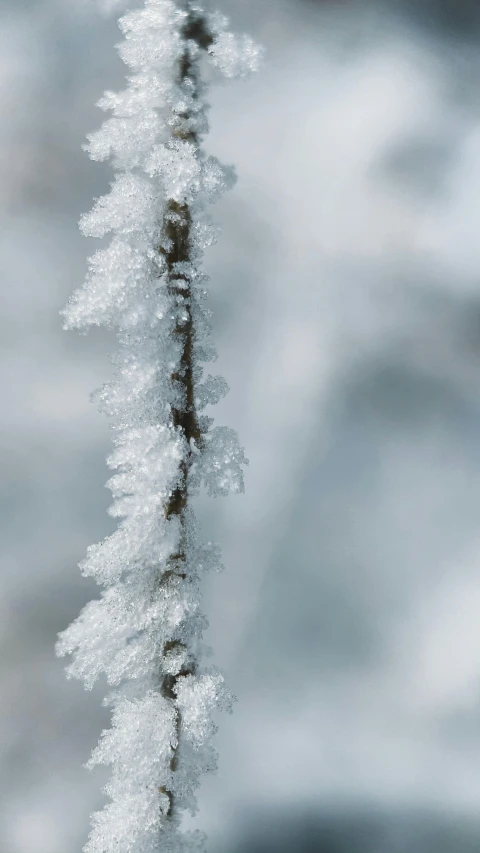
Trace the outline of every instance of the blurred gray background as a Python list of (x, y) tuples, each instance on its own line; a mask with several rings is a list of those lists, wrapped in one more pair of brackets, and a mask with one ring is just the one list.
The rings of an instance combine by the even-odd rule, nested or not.
[[(224, 234), (207, 259), (219, 363), (232, 391), (216, 411), (217, 421), (236, 427), (250, 457), (245, 496), (199, 504), (205, 534), (221, 542), (228, 570), (206, 583), (205, 606), (211, 622), (208, 637), (238, 699), (234, 715), (219, 721), (220, 773), (204, 782), (196, 825), (209, 832), (211, 853), (474, 853), (480, 846), (480, 4), (469, 0), (217, 0), (237, 28), (249, 31), (267, 47), (267, 63), (255, 80), (212, 88), (210, 151), (238, 168), (238, 186), (213, 210)], [(77, 220), (108, 187), (110, 168), (90, 162), (80, 145), (103, 118), (93, 104), (107, 87), (121, 86), (124, 68), (112, 46), (120, 39), (115, 23), (86, 0), (1, 0), (0, 25), (1, 494), (0, 701), (0, 853), (78, 853), (87, 837), (89, 813), (102, 803), (103, 775), (81, 769), (108, 718), (101, 704), (104, 686), (90, 694), (64, 677), (63, 662), (54, 658), (55, 637), (97, 591), (76, 568), (87, 546), (113, 531), (105, 461), (111, 445), (107, 425), (88, 400), (91, 391), (108, 379), (114, 338), (97, 330), (86, 337), (62, 331), (59, 311), (85, 275), (86, 257), (97, 247), (78, 233)]]

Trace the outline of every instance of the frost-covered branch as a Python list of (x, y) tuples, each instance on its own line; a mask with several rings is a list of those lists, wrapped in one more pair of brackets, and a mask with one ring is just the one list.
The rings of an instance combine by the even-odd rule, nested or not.
[(109, 192), (80, 222), (84, 234), (111, 240), (90, 259), (85, 286), (75, 293), (64, 312), (66, 327), (85, 331), (94, 324), (116, 329), (119, 342), (114, 380), (93, 395), (112, 425), (114, 449), (107, 463), (116, 472), (107, 483), (115, 501), (108, 512), (121, 520), (115, 533), (90, 548), (79, 567), (105, 588), (99, 600), (91, 601), (58, 641), (58, 654), (72, 654), (68, 674), (83, 679), (89, 689), (102, 674), (115, 689), (105, 701), (112, 706), (112, 728), (104, 732), (89, 764), (111, 764), (112, 772), (106, 791), (111, 801), (95, 816), (86, 853), (154, 853), (199, 849), (203, 836), (179, 831), (182, 812), (196, 813), (195, 793), (202, 775), (215, 769), (217, 759), (210, 740), (215, 733), (214, 710), (231, 708), (232, 697), (219, 670), (202, 666), (202, 635), (207, 623), (200, 606), (200, 580), (203, 572), (222, 568), (217, 546), (200, 543), (191, 501), (203, 484), (212, 496), (242, 491), (245, 457), (233, 430), (217, 426), (201, 411), (219, 400), (228, 390), (224, 379), (204, 374), (204, 364), (217, 358), (211, 339), (202, 260), (203, 252), (216, 238), (205, 209), (232, 184), (232, 171), (204, 153), (200, 145), (208, 128), (201, 65), (203, 55), (227, 77), (248, 74), (258, 64), (259, 52), (249, 38), (232, 36), (222, 15), (206, 12), (194, 0), (147, 0), (143, 8), (126, 14), (119, 22), (124, 38), (118, 51), (130, 70), (125, 91), (105, 93), (98, 106), (112, 114), (97, 133), (90, 134), (87, 148), (93, 160), (111, 159), (117, 174)]

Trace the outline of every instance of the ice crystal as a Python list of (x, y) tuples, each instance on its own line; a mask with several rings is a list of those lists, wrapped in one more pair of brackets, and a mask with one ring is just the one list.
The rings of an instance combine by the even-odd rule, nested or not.
[[(89, 549), (79, 568), (103, 587), (100, 598), (89, 603), (58, 639), (57, 653), (71, 656), (68, 675), (82, 679), (88, 689), (102, 676), (116, 690), (105, 700), (112, 707), (112, 727), (104, 733), (88, 765), (108, 764), (113, 772), (105, 790), (111, 801), (94, 817), (86, 853), (179, 853), (201, 850), (204, 836), (180, 831), (181, 813), (197, 811), (195, 794), (202, 775), (216, 768), (216, 755), (210, 742), (216, 730), (215, 710), (231, 710), (232, 698), (219, 671), (201, 665), (209, 650), (201, 641), (207, 622), (201, 608), (201, 575), (223, 569), (217, 545), (200, 541), (190, 499), (202, 485), (214, 496), (243, 490), (242, 467), (247, 461), (233, 430), (213, 426), (213, 419), (199, 412), (219, 401), (229, 388), (220, 376), (203, 375), (204, 364), (215, 359), (202, 263), (202, 252), (217, 239), (209, 219), (206, 207), (234, 183), (234, 172), (203, 152), (202, 139), (208, 127), (200, 70), (202, 54), (226, 77), (243, 76), (257, 66), (260, 52), (250, 39), (230, 34), (224, 16), (205, 12), (194, 0), (147, 0), (142, 8), (127, 12), (118, 22), (124, 37), (117, 50), (130, 71), (124, 91), (105, 93), (98, 106), (111, 114), (100, 129), (88, 136), (87, 150), (93, 160), (110, 160), (117, 173), (109, 191), (79, 223), (84, 235), (109, 239), (89, 261), (86, 280), (63, 311), (65, 328), (85, 331), (96, 325), (116, 330), (119, 342), (113, 379), (91, 396), (111, 424), (114, 448), (107, 461), (113, 473), (107, 484), (114, 499), (108, 513), (120, 522), (114, 533)], [(103, 5), (126, 6), (111, 0)]]

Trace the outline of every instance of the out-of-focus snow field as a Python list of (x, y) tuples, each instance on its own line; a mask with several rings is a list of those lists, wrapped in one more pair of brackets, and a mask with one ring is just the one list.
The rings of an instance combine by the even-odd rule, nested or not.
[[(480, 200), (480, 51), (473, 19), (463, 29), (442, 4), (419, 3), (413, 17), (407, 4), (300, 0), (223, 0), (235, 23), (265, 43), (268, 61), (257, 79), (212, 89), (210, 150), (238, 168), (238, 186), (212, 211), (224, 234), (208, 257), (219, 366), (233, 390), (216, 411), (218, 422), (237, 427), (250, 459), (245, 497), (200, 502), (205, 534), (221, 541), (228, 571), (207, 581), (205, 607), (212, 623), (208, 637), (239, 701), (232, 716), (219, 721), (220, 774), (204, 782), (196, 824), (209, 832), (211, 851), (300, 851), (306, 853), (471, 853), (478, 850), (480, 830), (475, 824), (480, 798)], [(108, 186), (110, 168), (91, 163), (81, 149), (85, 134), (103, 120), (94, 103), (106, 87), (121, 86), (123, 68), (115, 53), (116, 25), (79, 0), (4, 0), (0, 14), (0, 154), (1, 386), (0, 807), (0, 853), (78, 853), (87, 835), (89, 814), (101, 801), (102, 774), (81, 769), (107, 720), (99, 689), (92, 695), (64, 678), (63, 662), (54, 659), (54, 639), (96, 590), (75, 568), (88, 546), (112, 531), (105, 459), (110, 447), (107, 425), (89, 402), (89, 393), (108, 378), (114, 340), (99, 332), (84, 337), (62, 331), (59, 310), (83, 279), (86, 257), (95, 247), (78, 233), (76, 220)]]

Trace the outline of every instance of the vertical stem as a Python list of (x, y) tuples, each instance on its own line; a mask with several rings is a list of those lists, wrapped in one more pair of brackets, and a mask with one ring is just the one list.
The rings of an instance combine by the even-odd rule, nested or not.
[[(163, 222), (163, 236), (168, 249), (162, 250), (167, 266), (167, 291), (175, 305), (184, 310), (178, 313), (173, 333), (174, 337), (181, 344), (181, 354), (178, 367), (171, 377), (172, 384), (178, 393), (179, 403), (171, 409), (171, 425), (182, 431), (185, 439), (186, 453), (179, 466), (179, 480), (164, 509), (166, 519), (178, 517), (180, 524), (180, 543), (178, 552), (169, 559), (170, 567), (162, 576), (163, 583), (174, 576), (186, 582), (186, 511), (188, 507), (188, 474), (191, 461), (190, 445), (193, 439), (199, 446), (202, 438), (195, 406), (195, 394), (193, 353), (195, 332), (192, 308), (192, 289), (188, 276), (178, 271), (177, 264), (188, 264), (191, 260), (191, 236), (192, 216), (188, 204), (169, 200)], [(204, 17), (191, 10), (189, 0), (187, 0), (187, 17), (183, 29), (184, 42), (192, 40), (205, 51), (213, 43)], [(180, 85), (189, 80), (193, 85), (194, 98), (198, 97), (199, 80), (196, 64), (192, 61), (187, 43), (179, 63), (178, 80)], [(175, 689), (178, 678), (191, 674), (195, 671), (195, 662), (185, 666), (177, 675), (165, 675), (162, 682), (161, 691), (164, 697), (176, 703)], [(170, 770), (175, 771), (178, 765), (178, 746), (181, 734), (182, 722), (180, 711), (176, 707), (176, 723), (177, 745), (172, 751)], [(171, 138), (187, 140), (198, 146), (199, 142), (198, 135), (192, 130), (186, 132), (176, 129)], [(168, 797), (169, 805), (167, 816), (171, 818), (174, 812), (175, 804), (173, 792), (163, 787), (159, 791)], [(170, 641), (163, 649), (163, 655), (176, 648), (184, 648), (184, 644), (179, 641)], [(189, 115), (179, 116), (188, 123)]]

